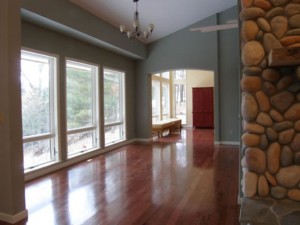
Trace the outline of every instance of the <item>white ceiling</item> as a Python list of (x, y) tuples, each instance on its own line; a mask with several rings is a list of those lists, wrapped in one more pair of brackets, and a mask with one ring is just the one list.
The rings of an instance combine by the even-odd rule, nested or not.
[[(143, 30), (146, 29), (149, 23), (153, 23), (155, 27), (152, 35), (147, 42), (151, 42), (157, 40), (177, 31), (192, 24), (217, 13), (227, 9), (237, 4), (237, 0), (139, 0), (138, 4), (138, 8), (140, 19), (140, 24)], [(124, 25), (131, 30), (132, 28), (133, 15), (135, 11), (135, 3), (131, 0), (69, 0), (72, 2), (111, 24), (119, 29), (120, 24)]]

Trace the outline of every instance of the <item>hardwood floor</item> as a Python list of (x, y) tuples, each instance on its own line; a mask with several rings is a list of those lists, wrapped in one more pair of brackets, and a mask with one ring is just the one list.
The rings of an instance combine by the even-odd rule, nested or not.
[(220, 146), (213, 146), (213, 130), (196, 130), (188, 129), (182, 131), (181, 135), (171, 135), (167, 137), (158, 139), (150, 144), (132, 144), (44, 177), (26, 184), (26, 202), (29, 213), (28, 221), (21, 222), (17, 225), (77, 225), (81, 224), (88, 225), (219, 225), (238, 225), (239, 206), (237, 205), (238, 183), (238, 162), (239, 158), (238, 147)]

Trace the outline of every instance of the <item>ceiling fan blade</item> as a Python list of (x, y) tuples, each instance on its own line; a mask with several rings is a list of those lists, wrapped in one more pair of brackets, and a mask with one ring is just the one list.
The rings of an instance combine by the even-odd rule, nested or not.
[(236, 28), (238, 27), (238, 23), (231, 23), (227, 24), (218, 25), (203, 27), (195, 28), (191, 28), (190, 31), (193, 31), (208, 32), (220, 30), (223, 30)]

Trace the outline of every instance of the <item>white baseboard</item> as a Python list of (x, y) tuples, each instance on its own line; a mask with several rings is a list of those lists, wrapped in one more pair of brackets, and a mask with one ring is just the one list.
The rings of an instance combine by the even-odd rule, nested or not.
[(10, 224), (14, 224), (18, 222), (27, 218), (28, 216), (28, 209), (27, 211), (26, 209), (14, 215), (11, 215), (3, 213), (0, 212), (0, 221), (2, 221)]
[(217, 145), (228, 145), (239, 146), (240, 144), (240, 142), (235, 142), (221, 141), (215, 141), (214, 144)]
[(182, 128), (193, 128), (193, 126), (191, 125), (182, 125)]
[(135, 142), (146, 143), (151, 143), (153, 140), (153, 138), (147, 138), (149, 139), (145, 138), (138, 138), (134, 139)]

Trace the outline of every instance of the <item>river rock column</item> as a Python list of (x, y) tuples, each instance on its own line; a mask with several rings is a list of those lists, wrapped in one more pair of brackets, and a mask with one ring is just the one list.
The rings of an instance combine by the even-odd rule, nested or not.
[(286, 47), (300, 47), (300, 0), (241, 0), (241, 9), (239, 17), (241, 21), (241, 42), (243, 71), (240, 84), (242, 93), (241, 109), (243, 132), (241, 137), (242, 143), (242, 165), (243, 169), (242, 190), (245, 197), (272, 197), (278, 199), (288, 198), (300, 202), (300, 66), (278, 67), (269, 67), (268, 56), (271, 50)]

